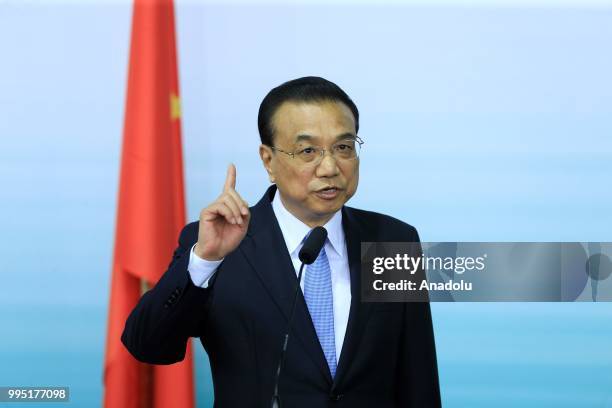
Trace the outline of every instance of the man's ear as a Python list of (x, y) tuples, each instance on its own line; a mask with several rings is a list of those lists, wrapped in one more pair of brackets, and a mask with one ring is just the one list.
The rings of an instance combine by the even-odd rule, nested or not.
[(260, 157), (265, 168), (267, 172), (271, 183), (275, 183), (274, 172), (272, 166), (273, 152), (271, 148), (267, 145), (261, 144), (259, 150)]

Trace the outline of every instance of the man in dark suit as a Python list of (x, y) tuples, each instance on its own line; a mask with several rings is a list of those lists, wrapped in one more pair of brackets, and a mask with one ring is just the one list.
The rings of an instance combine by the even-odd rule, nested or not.
[[(272, 185), (257, 204), (250, 208), (235, 190), (236, 168), (231, 164), (222, 194), (200, 213), (200, 220), (187, 225), (180, 234), (179, 243), (168, 269), (154, 288), (145, 293), (127, 320), (122, 340), (127, 349), (140, 361), (155, 364), (170, 364), (183, 360), (189, 337), (199, 337), (209, 357), (215, 392), (215, 407), (270, 407), (283, 338), (297, 284), (301, 287), (292, 323), (291, 333), (279, 386), (283, 407), (416, 407), (433, 408), (441, 406), (431, 315), (428, 303), (365, 303), (360, 300), (360, 242), (394, 241), (419, 242), (418, 233), (412, 226), (391, 217), (344, 206), (357, 189), (361, 140), (358, 136), (359, 114), (354, 102), (336, 85), (322, 78), (307, 77), (287, 82), (272, 90), (262, 102), (259, 113), (259, 129), (262, 142), (259, 153)], [(305, 269), (303, 278), (297, 282), (298, 254), (309, 231), (316, 226), (324, 226), (329, 234), (317, 260)]]

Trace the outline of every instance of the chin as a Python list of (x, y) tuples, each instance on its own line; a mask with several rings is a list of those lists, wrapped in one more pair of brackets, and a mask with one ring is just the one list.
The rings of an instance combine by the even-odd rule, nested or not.
[(322, 215), (328, 215), (334, 213), (342, 208), (344, 201), (345, 200), (338, 199), (330, 202), (325, 202), (320, 205), (317, 206), (319, 211)]

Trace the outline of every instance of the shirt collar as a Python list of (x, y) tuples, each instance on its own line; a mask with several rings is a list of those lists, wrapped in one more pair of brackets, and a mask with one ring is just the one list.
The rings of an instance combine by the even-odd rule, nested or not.
[[(288, 211), (285, 207), (280, 198), (280, 193), (277, 189), (277, 194), (275, 194), (272, 203), (272, 208), (277, 219), (287, 247), (290, 254), (292, 254), (300, 248), (303, 240), (311, 228)], [(338, 210), (324, 226), (328, 233), (327, 241), (338, 256), (344, 257), (345, 241), (344, 232), (342, 226), (342, 211)]]

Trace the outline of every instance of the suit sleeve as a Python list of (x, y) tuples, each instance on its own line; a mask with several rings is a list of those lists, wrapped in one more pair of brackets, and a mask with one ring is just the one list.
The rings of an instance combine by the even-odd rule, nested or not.
[(179, 238), (179, 244), (174, 253), (168, 268), (155, 286), (143, 295), (128, 317), (121, 339), (128, 351), (139, 361), (152, 364), (171, 364), (184, 360), (187, 344), (190, 337), (198, 337), (212, 296), (212, 285), (208, 288), (201, 288), (194, 285), (188, 271), (188, 267), (191, 244), (187, 226), (182, 231)]
[[(424, 302), (404, 302), (404, 315), (402, 336), (398, 366), (397, 388), (398, 392), (398, 407), (405, 408), (436, 408), (441, 407), (441, 403), (435, 344), (430, 306), (428, 301)], [(420, 242), (417, 230), (413, 228), (409, 242)]]

